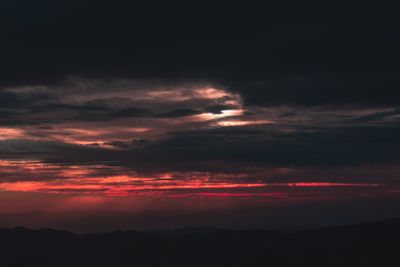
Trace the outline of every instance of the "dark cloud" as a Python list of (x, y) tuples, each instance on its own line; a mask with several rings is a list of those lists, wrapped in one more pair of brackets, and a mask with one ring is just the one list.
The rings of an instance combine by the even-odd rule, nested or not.
[(131, 108), (127, 108), (116, 111), (113, 115), (115, 117), (147, 117), (150, 115), (150, 111), (144, 108), (143, 108), (129, 107)]
[(240, 93), (248, 104), (261, 105), (336, 105), (383, 106), (399, 105), (398, 87), (400, 83), (398, 70), (400, 37), (397, 30), (398, 18), (394, 8), (363, 5), (363, 9), (351, 1), (344, 6), (333, 6), (312, 2), (299, 4), (295, 1), (276, 3), (225, 1), (205, 1), (195, 4), (184, 1), (113, 1), (59, 1), (55, 4), (49, 1), (20, 1), (3, 1), (0, 7), (1, 40), (0, 47), (2, 62), (0, 78), (3, 87), (39, 84), (57, 84), (72, 76), (95, 78), (155, 79), (167, 81), (205, 81), (223, 86)]
[[(354, 127), (324, 128), (304, 131), (300, 130), (290, 134), (276, 132), (267, 128), (251, 128), (238, 127), (223, 129), (182, 132), (171, 134), (168, 138), (152, 142), (144, 140), (134, 140), (130, 142), (115, 141), (104, 144), (123, 150), (111, 150), (89, 145), (70, 145), (51, 142), (37, 142), (22, 140), (9, 140), (0, 142), (0, 156), (36, 159), (54, 163), (85, 164), (100, 162), (107, 162), (112, 165), (120, 165), (143, 171), (212, 171), (232, 169), (237, 170), (250, 164), (256, 166), (319, 166), (323, 167), (336, 166), (353, 166), (366, 164), (397, 163), (400, 159), (400, 144), (397, 137), (400, 132), (400, 128), (396, 126), (366, 127)], [(212, 162), (217, 162), (215, 166)]]
[(395, 120), (397, 119), (396, 116), (400, 115), (400, 109), (390, 109), (392, 110), (376, 112), (375, 113), (357, 117), (353, 118), (350, 118), (348, 122), (351, 123), (358, 123), (375, 122), (379, 122), (384, 121), (388, 119), (394, 118)]
[(167, 112), (159, 114), (156, 116), (163, 118), (172, 118), (190, 116), (200, 114), (202, 113), (202, 111), (190, 109), (188, 108), (183, 108), (181, 109), (177, 109)]
[(297, 114), (293, 112), (287, 112), (283, 113), (278, 117), (282, 118), (287, 117), (296, 116)]
[(400, 129), (396, 126), (384, 126), (382, 127), (348, 127), (321, 129), (314, 128), (307, 131), (300, 131), (290, 134), (282, 134), (271, 132), (267, 129), (261, 133), (253, 130), (240, 132), (235, 129), (222, 131), (199, 131), (193, 132), (179, 133), (169, 139), (159, 142), (156, 147), (148, 148), (152, 156), (165, 152), (166, 158), (155, 159), (162, 161), (169, 160), (200, 161), (213, 160), (228, 161), (253, 162), (264, 164), (289, 166), (294, 165), (327, 165), (356, 165), (356, 164), (398, 161), (400, 156), (398, 152), (399, 144), (396, 133)]
[(0, 90), (0, 112), (2, 116), (0, 116), (0, 125), (11, 125), (23, 123), (29, 124), (30, 122), (23, 118), (18, 117), (20, 116), (29, 113), (32, 106), (39, 105), (42, 103), (45, 103), (52, 100), (52, 97), (46, 94), (38, 93), (34, 93), (20, 94), (12, 92)]
[[(234, 109), (235, 105), (213, 105), (212, 100), (200, 100), (174, 101), (173, 99), (163, 102), (155, 98), (142, 102), (134, 100), (137, 96), (133, 93), (130, 98), (122, 99), (97, 99), (89, 101), (80, 101), (79, 99), (85, 96), (76, 91), (74, 96), (75, 101), (64, 101), (65, 96), (69, 95), (68, 90), (73, 90), (76, 88), (66, 87), (60, 92), (51, 92), (51, 88), (46, 88), (46, 91), (39, 93), (32, 92), (4, 91), (0, 91), (0, 125), (4, 126), (56, 124), (68, 122), (91, 121), (104, 121), (128, 118), (162, 118), (171, 119), (196, 115), (206, 112), (217, 113), (221, 114), (222, 110), (227, 109)], [(91, 91), (94, 95), (103, 88), (95, 88)], [(186, 107), (184, 105), (193, 106), (193, 108)], [(29, 90), (35, 91), (35, 87)], [(155, 90), (152, 88), (147, 91)]]
[(129, 142), (117, 141), (115, 141), (104, 143), (104, 145), (111, 146), (116, 148), (127, 149), (131, 148), (144, 146), (149, 143), (147, 142), (149, 141), (142, 139), (138, 139), (140, 140), (133, 140)]

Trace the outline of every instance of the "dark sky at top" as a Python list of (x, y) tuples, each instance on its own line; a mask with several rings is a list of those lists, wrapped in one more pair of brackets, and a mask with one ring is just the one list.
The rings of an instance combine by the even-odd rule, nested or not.
[(399, 45), (397, 10), (368, 4), (352, 5), (350, 0), (346, 5), (332, 5), (312, 3), (300, 3), (296, 1), (269, 4), (258, 1), (203, 1), (196, 3), (185, 1), (20, 1), (1, 1), (2, 55), (1, 83), (5, 86), (13, 85), (52, 84), (61, 82), (70, 75), (101, 78), (160, 79), (169, 81), (196, 80), (214, 82), (241, 93), (249, 104), (266, 105), (294, 104), (311, 106), (320, 105), (364, 105), (368, 106), (397, 105)]
[[(3, 0), (0, 4), (0, 197), (13, 200), (0, 206), (2, 212), (41, 210), (74, 210), (82, 206), (95, 211), (100, 205), (105, 212), (116, 209), (132, 211), (131, 201), (138, 202), (136, 212), (147, 212), (147, 204), (159, 200), (166, 204), (156, 204), (159, 209), (185, 212), (199, 209), (212, 210), (214, 201), (224, 200), (221, 209), (257, 207), (257, 212), (264, 207), (293, 207), (303, 202), (312, 207), (315, 201), (349, 203), (375, 200), (383, 207), (398, 197), (400, 190), (399, 170), (400, 150), (400, 74), (400, 37), (397, 9), (369, 4), (286, 1), (271, 3), (264, 1), (173, 1)], [(22, 205), (35, 197), (30, 194), (40, 194), (40, 202)], [(192, 200), (201, 203), (193, 208)], [(263, 220), (253, 219), (260, 225)]]

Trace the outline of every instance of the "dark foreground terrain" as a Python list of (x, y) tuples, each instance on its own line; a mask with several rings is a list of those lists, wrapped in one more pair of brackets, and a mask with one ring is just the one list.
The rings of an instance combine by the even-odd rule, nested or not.
[(201, 266), (241, 266), (245, 267), (258, 266), (319, 266), (364, 266), (400, 266), (400, 219), (386, 221), (292, 233), (283, 233), (261, 230), (188, 229), (162, 232), (137, 232), (133, 231), (96, 234), (79, 235), (67, 232), (47, 229), (37, 230), (29, 230), (24, 228), (0, 229), (1, 266), (72, 266), (76, 267), (81, 266), (89, 267), (100, 266)]

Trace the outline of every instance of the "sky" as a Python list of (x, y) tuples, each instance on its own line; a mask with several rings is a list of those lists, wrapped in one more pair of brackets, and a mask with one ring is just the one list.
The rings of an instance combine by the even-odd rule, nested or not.
[[(359, 6), (347, 1), (346, 5), (292, 1), (268, 4), (257, 1), (146, 1), (5, 0), (0, 3), (0, 213), (4, 215), (0, 226), (21, 225), (62, 228), (84, 231), (124, 228), (157, 229), (199, 225), (231, 227), (299, 227), (305, 225), (335, 224), (397, 215), (400, 204), (400, 94), (399, 51), (400, 39), (396, 9), (366, 4)], [(103, 222), (101, 227), (93, 228), (100, 215)]]

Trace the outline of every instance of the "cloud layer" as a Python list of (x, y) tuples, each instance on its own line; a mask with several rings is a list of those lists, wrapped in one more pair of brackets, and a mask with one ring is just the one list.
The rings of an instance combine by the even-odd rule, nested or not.
[(396, 28), (397, 14), (390, 10), (367, 6), (362, 10), (350, 3), (346, 7), (328, 8), (322, 5), (268, 4), (228, 1), (205, 1), (195, 4), (184, 1), (115, 1), (111, 4), (107, 1), (30, 1), (2, 1), (0, 5), (0, 58), (0, 189), (4, 191), (40, 192), (58, 194), (99, 194), (112, 196), (215, 197), (282, 199), (339, 198), (345, 195), (362, 197), (398, 193), (399, 133), (400, 105), (398, 62), (400, 37)]

